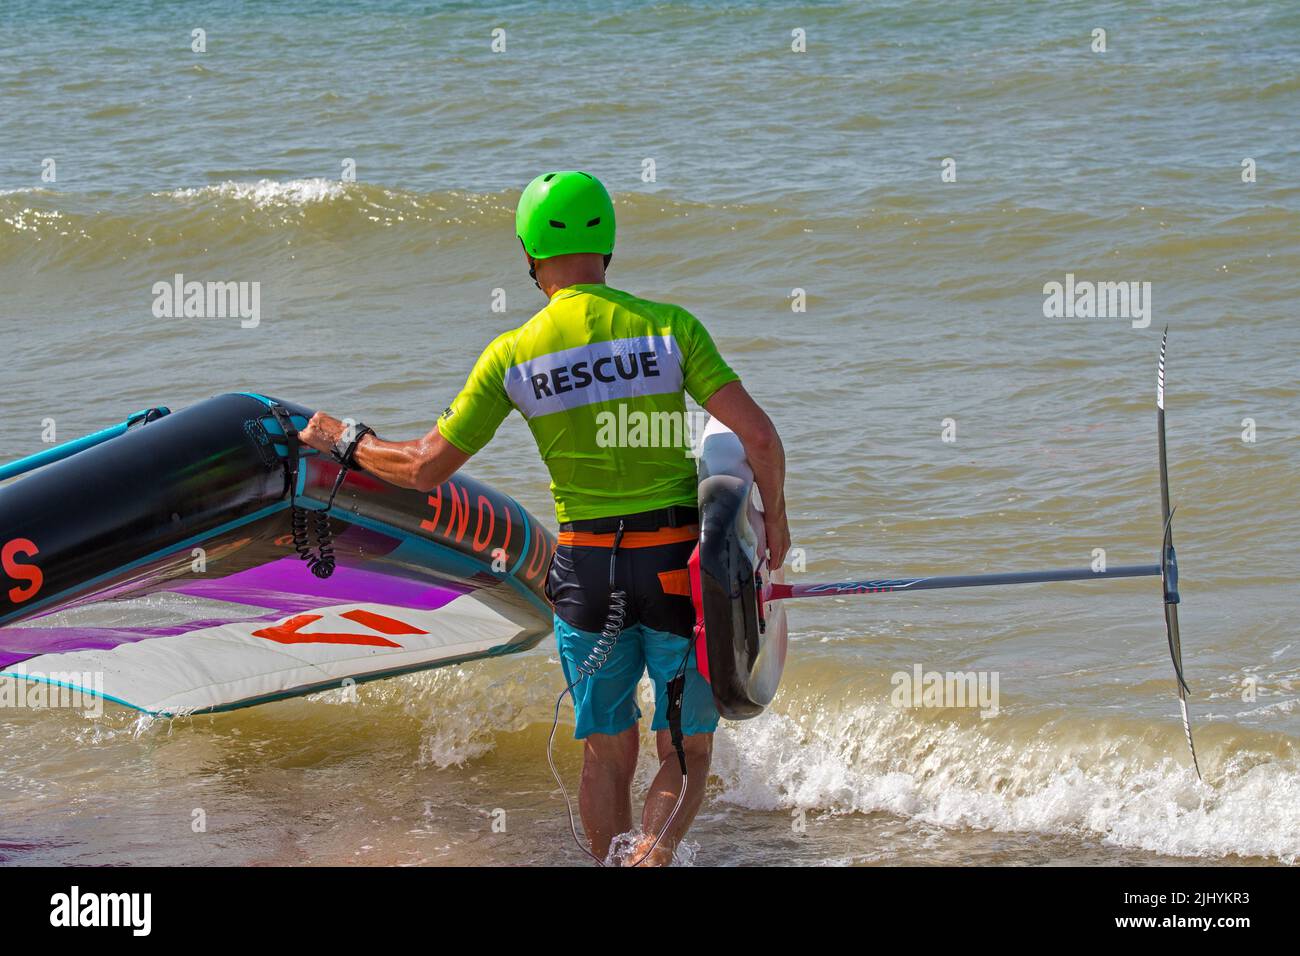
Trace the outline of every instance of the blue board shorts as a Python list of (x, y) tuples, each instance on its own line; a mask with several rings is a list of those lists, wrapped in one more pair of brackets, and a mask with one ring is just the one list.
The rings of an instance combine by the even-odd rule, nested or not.
[[(616, 585), (627, 594), (627, 610), (624, 627), (615, 646), (599, 670), (572, 688), (576, 717), (575, 738), (582, 739), (592, 734), (618, 734), (638, 724), (642, 713), (635, 697), (641, 675), (648, 671), (655, 689), (653, 730), (667, 730), (667, 685), (685, 664), (682, 727), (685, 735), (714, 733), (720, 720), (710, 687), (695, 667), (693, 631), (696, 615), (688, 592), (683, 594), (680, 585), (695, 540), (643, 547), (621, 546), (616, 557)], [(593, 651), (609, 611), (609, 547), (561, 544), (554, 554), (545, 589), (555, 608), (554, 626), (565, 683), (572, 683), (583, 675), (579, 668)]]
[[(614, 650), (599, 671), (579, 682), (573, 689), (576, 719), (575, 738), (582, 739), (592, 734), (617, 734), (637, 724), (643, 715), (636, 701), (636, 690), (642, 675), (648, 670), (654, 685), (655, 698), (652, 730), (668, 730), (666, 685), (676, 674), (689, 647), (690, 655), (687, 665), (682, 718), (683, 733), (688, 736), (715, 732), (719, 722), (711, 688), (696, 669), (693, 643), (680, 636), (650, 629), (639, 623), (623, 629)], [(600, 635), (574, 628), (557, 616), (554, 621), (557, 644), (566, 683), (572, 683), (580, 674), (576, 666), (587, 658)]]

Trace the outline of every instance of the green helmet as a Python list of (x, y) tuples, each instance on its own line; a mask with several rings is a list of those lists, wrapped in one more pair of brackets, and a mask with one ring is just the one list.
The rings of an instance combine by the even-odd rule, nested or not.
[(578, 171), (557, 171), (543, 174), (534, 179), (522, 193), (516, 212), (516, 232), (527, 254), (538, 260), (575, 253), (612, 254), (615, 242), (615, 214), (610, 196), (599, 180), (587, 173)]

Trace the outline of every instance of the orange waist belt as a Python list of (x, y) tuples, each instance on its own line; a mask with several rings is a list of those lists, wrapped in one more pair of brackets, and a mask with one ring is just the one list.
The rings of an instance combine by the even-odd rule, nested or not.
[[(631, 531), (625, 532), (619, 544), (620, 548), (644, 548), (697, 540), (699, 532), (697, 524), (678, 528), (666, 527), (651, 531)], [(613, 548), (615, 533), (601, 533), (574, 531), (563, 531), (558, 534), (557, 541), (559, 545), (563, 545), (602, 548)]]

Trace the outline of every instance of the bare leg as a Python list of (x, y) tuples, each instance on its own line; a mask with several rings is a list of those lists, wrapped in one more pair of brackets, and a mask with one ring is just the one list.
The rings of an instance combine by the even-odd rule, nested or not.
[(632, 828), (631, 787), (639, 748), (639, 729), (636, 725), (616, 735), (592, 734), (584, 740), (584, 759), (579, 798), (580, 814), (592, 854), (604, 860), (614, 837)]
[[(686, 736), (684, 742), (688, 773), (688, 787), (685, 799), (669, 831), (664, 834), (655, 850), (641, 865), (662, 866), (670, 864), (674, 850), (687, 831), (703, 802), (704, 789), (711, 760), (713, 733)], [(643, 810), (642, 829), (645, 836), (629, 857), (627, 862), (634, 862), (646, 853), (668, 820), (681, 791), (682, 777), (677, 757), (668, 731), (659, 731), (655, 738), (661, 766), (651, 785)]]

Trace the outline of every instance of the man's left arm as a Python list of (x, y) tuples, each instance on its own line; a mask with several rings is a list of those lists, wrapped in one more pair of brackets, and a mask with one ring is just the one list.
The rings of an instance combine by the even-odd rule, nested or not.
[[(394, 442), (381, 439), (372, 433), (365, 434), (353, 453), (357, 465), (368, 473), (397, 486), (428, 492), (451, 477), (471, 456), (443, 437), (436, 424), (424, 437), (410, 441)], [(346, 422), (317, 411), (306, 427), (299, 434), (300, 440), (311, 447), (328, 454), (341, 442), (348, 428)]]

